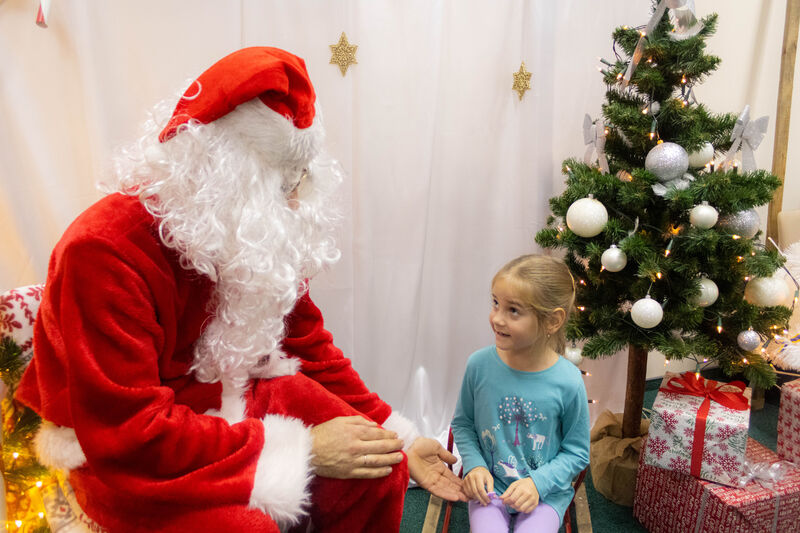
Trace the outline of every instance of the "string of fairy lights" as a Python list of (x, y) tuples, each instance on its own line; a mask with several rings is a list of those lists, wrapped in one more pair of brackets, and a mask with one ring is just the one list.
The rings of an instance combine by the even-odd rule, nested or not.
[[(773, 324), (770, 329), (772, 337), (767, 339), (762, 346), (760, 335), (752, 330), (752, 326), (742, 333), (754, 334), (758, 340), (758, 346), (743, 346), (741, 339), (739, 343), (742, 348), (751, 351), (759, 347), (762, 354), (766, 353), (767, 347), (772, 340), (779, 338), (779, 334), (788, 335), (789, 331), (785, 325)], [(701, 280), (701, 298), (695, 301), (702, 307), (706, 307), (714, 303), (718, 294), (718, 289), (712, 280), (704, 277)], [(682, 239), (683, 225), (669, 227), (669, 239), (663, 252), (665, 258), (672, 254), (676, 239)], [(606, 252), (612, 251), (621, 255), (623, 259), (610, 269), (605, 262), (601, 267), (600, 271), (607, 270), (614, 272), (622, 270), (626, 263), (625, 255), (619, 247), (622, 241), (612, 245)], [(790, 309), (794, 310), (800, 296), (800, 284), (791, 272), (784, 265), (782, 269), (796, 286), (791, 300)], [(711, 364), (707, 357), (701, 360), (694, 356), (689, 356), (696, 364), (696, 374)], [(652, 284), (659, 281), (663, 278), (661, 270), (655, 270), (646, 273), (650, 278)], [(718, 334), (722, 334), (724, 330), (722, 313), (718, 313), (716, 317), (716, 330)], [(761, 279), (746, 274), (743, 278), (744, 288), (748, 282)], [(634, 229), (629, 232), (629, 236), (635, 233), (640, 226), (638, 217), (634, 223)], [(586, 305), (577, 305), (576, 310), (583, 313), (588, 309)], [(733, 240), (743, 239), (742, 235), (734, 233), (729, 236)], [(779, 371), (770, 363), (775, 372), (788, 375), (799, 375), (789, 372)], [(642, 229), (661, 231), (657, 228), (642, 224)], [(616, 209), (612, 208), (620, 217), (631, 218)], [(742, 364), (749, 364), (748, 356), (743, 356), (741, 360)], [(713, 162), (705, 167), (709, 172), (713, 172)], [(559, 232), (563, 232), (565, 228), (560, 222), (557, 226)], [(736, 257), (737, 262), (743, 262), (745, 257), (740, 255)], [(585, 279), (579, 279), (578, 283), (583, 286), (587, 285)], [(753, 247), (764, 247), (764, 245), (753, 241)], [(710, 297), (703, 299), (703, 293), (712, 293)], [(566, 173), (571, 174), (571, 168), (565, 167)], [(782, 253), (775, 242), (770, 239), (773, 245)], [(755, 256), (757, 251), (750, 251), (750, 256)], [(665, 358), (665, 367), (669, 364), (670, 360)], [(643, 325), (634, 321), (631, 325)], [(650, 290), (648, 289), (646, 298), (649, 298)], [(702, 205), (705, 209), (710, 206)], [(713, 227), (713, 223), (706, 227)], [(755, 300), (756, 305), (760, 302)], [(657, 325), (653, 323), (650, 327)], [(662, 307), (663, 303), (658, 305)]]
[[(646, 140), (656, 142), (655, 147), (648, 153), (645, 168), (658, 176), (662, 184), (653, 185), (654, 192), (663, 197), (669, 186), (684, 188), (703, 172), (710, 174), (720, 170), (728, 170), (737, 175), (742, 167), (737, 157), (740, 148), (744, 159), (747, 147), (738, 139), (731, 139), (733, 145), (722, 161), (718, 160), (714, 147), (708, 142), (692, 153), (687, 153), (678, 145), (664, 141), (660, 138), (658, 115), (663, 106), (651, 94), (646, 95), (636, 92), (629, 83), (635, 59), (624, 60), (617, 51), (617, 40), (614, 39), (613, 50), (617, 63), (598, 56), (601, 66), (597, 67), (607, 85), (607, 92), (614, 91), (633, 100), (647, 98), (641, 109), (642, 115), (652, 117)], [(573, 203), (567, 213), (567, 226), (580, 237), (592, 237), (602, 231), (608, 218), (605, 206), (590, 195)], [(587, 155), (593, 150), (596, 154), (596, 167), (602, 172), (609, 172), (603, 151), (605, 141), (614, 126), (608, 122), (592, 121), (588, 115), (584, 127), (585, 142), (590, 145)], [(651, 299), (649, 288), (646, 296), (633, 304), (631, 317), (635, 326), (648, 329), (660, 323), (665, 302), (659, 303)], [(746, 353), (760, 348), (761, 354), (766, 354), (767, 347), (772, 340), (788, 334), (788, 325), (771, 325), (771, 337), (763, 338), (749, 326), (736, 337), (739, 345)], [(727, 228), (733, 230), (730, 235), (731, 240), (752, 239), (758, 231), (758, 217), (753, 209), (728, 216)], [(600, 271), (618, 272), (626, 266), (627, 258), (621, 247), (623, 239), (608, 248), (602, 255)], [(785, 304), (786, 298), (767, 295), (766, 299), (750, 289), (766, 279), (744, 275), (745, 300), (756, 305), (767, 306)], [(699, 228), (710, 228), (717, 224), (719, 214), (714, 207), (704, 202), (690, 211), (691, 224)], [(693, 301), (701, 307), (708, 307), (715, 302), (720, 292), (714, 281), (704, 276), (700, 280), (701, 295)], [(680, 95), (678, 99), (682, 108), (698, 104), (694, 91), (694, 83), (684, 71), (680, 76)], [(684, 167), (674, 175), (664, 176), (660, 172), (677, 157), (689, 158), (697, 175), (687, 175)], [(668, 231), (663, 257), (669, 258), (677, 240), (684, 238), (682, 225), (671, 225)], [(793, 312), (800, 295), (800, 284), (784, 265), (784, 270), (796, 287), (789, 307)], [(643, 272), (651, 281), (650, 288), (664, 277), (659, 267)], [(737, 122), (740, 134), (749, 120), (749, 106), (744, 109)], [(707, 358), (689, 357), (695, 361), (696, 374), (711, 363)], [(617, 171), (617, 177), (624, 182), (633, 182), (633, 175), (625, 169)], [(722, 311), (716, 314), (716, 331), (720, 336), (724, 330)], [(615, 132), (626, 145), (631, 146), (631, 142), (620, 128), (615, 128)], [(636, 27), (640, 45), (646, 36), (645, 26)], [(639, 321), (635, 314), (636, 306), (649, 310)], [(563, 221), (556, 221), (559, 240), (564, 229)], [(658, 66), (652, 57), (647, 57), (643, 63), (651, 67)], [(661, 233), (661, 229), (642, 224), (642, 229)], [(576, 305), (577, 312), (587, 312), (587, 305)], [(651, 156), (657, 153), (662, 158), (651, 165)], [(742, 355), (740, 364), (749, 365), (748, 355)], [(638, 217), (629, 235), (633, 235), (639, 227)], [(572, 169), (565, 165), (564, 172), (574, 179)], [(630, 217), (614, 208), (617, 215), (632, 221)], [(581, 216), (585, 220), (569, 220), (574, 206), (575, 219)], [(777, 373), (793, 375), (797, 374), (779, 371), (770, 363), (771, 368)], [(766, 124), (766, 116), (752, 122)], [(761, 139), (757, 139), (749, 149), (754, 150)], [(739, 254), (736, 259), (740, 264), (746, 258)], [(738, 230), (737, 224), (744, 224), (744, 232)], [(759, 243), (751, 241), (753, 247), (764, 247)], [(580, 278), (579, 283), (585, 286), (586, 281)], [(781, 255), (786, 255), (772, 242)], [(629, 27), (623, 25), (622, 30), (629, 31)], [(665, 367), (671, 361), (665, 357)], [(757, 251), (751, 250), (750, 255), (755, 256)]]
[(4, 337), (0, 346), (0, 377), (9, 390), (1, 404), (3, 424), (2, 429), (2, 471), (5, 484), (6, 520), (3, 524), (6, 530), (18, 531), (24, 533), (43, 533), (51, 530), (46, 518), (43, 489), (56, 482), (54, 476), (39, 463), (33, 450), (32, 439), (41, 419), (31, 410), (13, 401), (13, 394), (26, 364), (27, 360), (21, 348), (9, 337)]
[[(778, 339), (780, 334), (788, 336), (789, 332), (786, 325), (775, 324), (770, 327), (772, 331), (771, 336), (762, 344), (759, 336), (758, 346), (751, 347), (746, 351), (752, 351), (760, 346), (760, 353), (765, 354), (769, 343), (774, 339)], [(669, 227), (669, 240), (663, 252), (665, 258), (671, 256), (676, 239), (682, 238), (683, 225), (673, 226)], [(800, 283), (786, 267), (782, 266), (781, 268), (796, 287), (791, 298), (790, 308), (793, 312), (800, 298)], [(700, 300), (701, 306), (706, 307), (712, 304), (716, 299), (718, 292), (716, 285), (706, 277), (701, 279), (712, 287), (713, 298), (705, 300)], [(700, 359), (695, 356), (688, 357), (695, 361), (696, 367), (695, 373), (698, 373), (711, 364), (707, 358)], [(659, 269), (647, 273), (651, 281), (650, 288), (664, 277)], [(722, 313), (718, 313), (716, 317), (716, 330), (718, 334), (722, 334), (724, 330)], [(607, 270), (614, 272), (624, 269), (625, 263), (609, 269), (605, 265), (601, 265), (600, 271)], [(748, 282), (760, 279), (746, 274), (742, 280), (745, 287)], [(800, 375), (791, 372), (779, 371), (770, 362), (770, 365), (776, 373), (796, 376)], [(634, 234), (640, 226), (639, 220), (637, 217), (634, 222), (634, 229), (629, 232), (629, 236)], [(585, 312), (589, 308), (584, 304), (575, 306), (578, 312)], [(641, 228), (660, 231), (660, 229), (642, 223)], [(611, 245), (610, 249), (620, 250), (620, 254), (625, 255), (619, 248), (621, 242)], [(559, 222), (556, 226), (560, 233), (565, 230), (564, 224)], [(731, 233), (730, 238), (738, 241), (743, 236)], [(586, 287), (587, 283), (583, 278), (576, 281), (582, 286)], [(612, 208), (619, 216), (631, 218), (618, 210)], [(771, 244), (783, 255), (777, 244), (770, 238)], [(764, 248), (763, 244), (754, 241), (752, 246)], [(742, 364), (749, 364), (747, 357), (743, 356), (741, 360)], [(744, 262), (744, 256), (736, 256), (737, 262)], [(639, 326), (637, 322), (624, 321), (629, 324)], [(668, 365), (670, 360), (665, 358), (664, 367)], [(565, 167), (565, 172), (571, 173), (570, 167)], [(747, 330), (758, 336), (751, 327)], [(750, 255), (755, 256), (756, 252), (751, 250)], [(647, 290), (647, 298), (651, 290)], [(560, 235), (555, 238), (561, 239)]]

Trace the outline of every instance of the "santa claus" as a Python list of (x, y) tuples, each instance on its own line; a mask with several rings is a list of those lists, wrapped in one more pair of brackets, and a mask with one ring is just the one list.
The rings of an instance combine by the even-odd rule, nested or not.
[(176, 531), (279, 531), (308, 526), (323, 532), (398, 531), (409, 476), (443, 498), (461, 499), (460, 482), (443, 464), (456, 459), (433, 440), (420, 437), (411, 424), (367, 388), (323, 327), (322, 315), (310, 298), (306, 280), (340, 257), (330, 233), (336, 217), (330, 196), (340, 178), (335, 164), (321, 156), (323, 130), (315, 106), (315, 94), (302, 59), (275, 48), (255, 47), (237, 51), (213, 65), (188, 87), (169, 118), (155, 113), (139, 142), (121, 153), (109, 194), (85, 211), (67, 230), (53, 252), (35, 333), (35, 353), (15, 396), (45, 420), (35, 442), (42, 463), (65, 472), (89, 527), (113, 532)]

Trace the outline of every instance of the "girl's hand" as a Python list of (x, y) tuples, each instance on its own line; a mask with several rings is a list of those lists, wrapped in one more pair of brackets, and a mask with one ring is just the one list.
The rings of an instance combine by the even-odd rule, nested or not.
[(535, 509), (539, 502), (539, 493), (532, 479), (528, 477), (516, 481), (511, 484), (501, 497), (503, 503), (522, 513), (529, 513)]
[(469, 498), (479, 500), (482, 505), (487, 505), (491, 502), (487, 493), (493, 491), (493, 477), (487, 468), (483, 467), (476, 467), (469, 472), (464, 478), (464, 491)]

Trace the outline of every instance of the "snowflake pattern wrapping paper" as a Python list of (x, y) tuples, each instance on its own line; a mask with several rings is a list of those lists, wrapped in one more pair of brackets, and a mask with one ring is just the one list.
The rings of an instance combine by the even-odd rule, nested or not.
[(782, 384), (781, 391), (777, 433), (777, 453), (782, 458), (800, 465), (800, 379)]
[[(797, 524), (800, 513), (800, 468), (791, 468), (779, 482), (768, 488), (752, 480), (743, 488), (734, 488), (695, 478), (689, 475), (645, 464), (641, 455), (639, 466), (633, 512), (635, 516), (650, 533), (768, 533), (798, 531)], [(752, 463), (774, 463), (780, 459), (774, 452), (752, 439), (747, 440), (747, 459)]]
[(44, 289), (44, 285), (38, 284), (13, 289), (0, 294), (0, 337), (7, 335), (17, 343), (22, 351), (22, 357), (27, 361), (32, 357), (33, 327), (38, 309)]
[[(667, 372), (654, 402), (647, 443), (643, 453), (645, 464), (689, 474), (711, 481), (733, 486), (741, 474), (745, 456), (749, 423), (749, 402), (751, 391), (742, 384), (727, 384), (695, 377), (694, 373), (689, 372), (680, 375)], [(738, 396), (732, 402), (730, 396)]]

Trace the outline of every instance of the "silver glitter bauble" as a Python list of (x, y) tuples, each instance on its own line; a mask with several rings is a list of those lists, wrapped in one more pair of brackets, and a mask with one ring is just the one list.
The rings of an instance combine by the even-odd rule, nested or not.
[(707, 201), (703, 201), (702, 203), (694, 207), (690, 212), (690, 223), (694, 226), (703, 229), (708, 229), (714, 226), (718, 219), (718, 213), (716, 209), (709, 205)]
[(748, 351), (752, 351), (759, 347), (761, 343), (761, 339), (758, 333), (752, 329), (748, 329), (740, 332), (737, 337), (737, 343), (742, 350)]
[(611, 245), (601, 256), (601, 265), (607, 270), (611, 272), (618, 272), (625, 268), (627, 261), (627, 257), (624, 251), (620, 249), (615, 245)]
[(725, 228), (736, 234), (746, 238), (751, 238), (755, 236), (759, 229), (760, 223), (760, 218), (756, 210), (752, 208), (721, 217), (719, 221), (719, 227)]
[(685, 149), (677, 144), (669, 142), (665, 142), (655, 146), (646, 156), (645, 165), (646, 170), (656, 175), (661, 182), (667, 182), (681, 177), (688, 169), (689, 164), (688, 155)]
[(648, 295), (646, 297), (636, 301), (631, 310), (631, 319), (640, 327), (649, 329), (658, 325), (661, 321), (663, 317), (663, 310), (660, 304)]
[(710, 142), (706, 142), (698, 149), (688, 154), (689, 162), (689, 166), (692, 168), (702, 168), (713, 159), (715, 151), (713, 146)]
[(606, 209), (603, 204), (589, 195), (589, 197), (580, 199), (571, 204), (567, 211), (566, 218), (567, 225), (572, 232), (582, 237), (587, 238), (596, 236), (603, 230), (608, 220), (608, 214)]
[(581, 363), (583, 358), (582, 356), (582, 352), (581, 348), (576, 347), (572, 346), (574, 347), (569, 347), (565, 349), (564, 357), (569, 361), (577, 366)]

